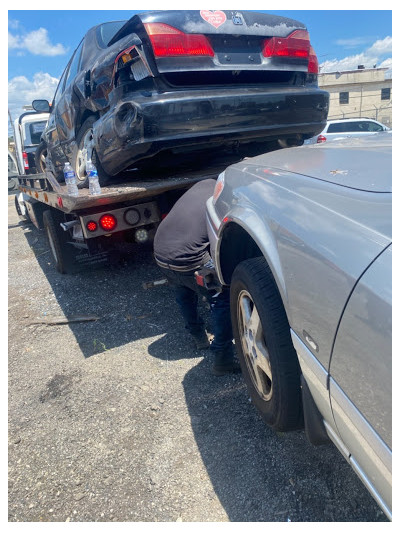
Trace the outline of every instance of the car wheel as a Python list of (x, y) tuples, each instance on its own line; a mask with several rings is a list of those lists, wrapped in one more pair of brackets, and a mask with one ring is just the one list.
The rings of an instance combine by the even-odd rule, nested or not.
[(101, 186), (105, 185), (109, 180), (110, 177), (108, 176), (102, 167), (94, 148), (93, 129), (93, 125), (97, 117), (91, 116), (84, 122), (76, 138), (76, 148), (73, 157), (73, 165), (77, 179), (77, 185), (79, 189), (88, 187), (88, 178), (86, 172), (86, 161), (90, 158), (96, 167), (98, 174), (99, 182)]
[(67, 245), (69, 233), (62, 230), (59, 224), (63, 219), (61, 214), (48, 210), (43, 213), (43, 221), (44, 227), (49, 244), (51, 252), (55, 261), (57, 270), (64, 274), (69, 272), (69, 259)]
[(47, 146), (47, 144), (43, 141), (42, 141), (37, 148), (35, 154), (35, 162), (36, 168), (38, 173), (44, 173), (46, 169)]
[(289, 325), (283, 304), (269, 268), (263, 256), (245, 261), (238, 265), (233, 274), (231, 284), (231, 307), (232, 323), (237, 350), (243, 374), (251, 399), (266, 423), (275, 429), (281, 431), (288, 431), (302, 427), (303, 423), (300, 382), (300, 369), (296, 353), (291, 340)]

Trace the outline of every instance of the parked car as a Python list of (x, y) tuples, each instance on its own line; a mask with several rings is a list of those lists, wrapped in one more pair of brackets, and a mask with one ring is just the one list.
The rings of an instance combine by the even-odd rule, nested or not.
[(51, 108), (46, 100), (35, 100), (32, 105), (36, 110), (52, 112), (39, 150), (47, 150), (48, 162), (60, 177), (64, 162), (69, 160), (75, 169), (81, 188), (87, 184), (85, 162), (90, 155), (96, 163), (101, 181), (139, 164), (161, 153), (172, 162), (183, 154), (202, 151), (220, 149), (243, 150), (244, 155), (253, 152), (259, 142), (258, 153), (265, 152), (272, 143), (302, 144), (304, 139), (318, 134), (324, 127), (328, 110), (329, 94), (319, 89), (317, 84), (318, 62), (305, 25), (291, 19), (256, 12), (218, 11), (157, 11), (137, 14), (127, 21), (107, 22), (90, 29), (77, 47), (60, 80)]
[(310, 144), (321, 143), (338, 138), (344, 138), (356, 136), (356, 137), (374, 134), (380, 132), (391, 131), (388, 127), (375, 120), (366, 118), (345, 118), (347, 119), (331, 120), (327, 121), (326, 125), (320, 134), (306, 141), (305, 144)]
[(207, 216), (216, 271), (222, 284), (230, 285), (232, 318), (236, 345), (245, 381), (253, 403), (269, 426), (281, 431), (299, 428), (304, 423), (307, 436), (315, 445), (331, 439), (352, 466), (388, 517), (391, 518), (391, 450), (392, 446), (391, 405), (391, 264), (392, 258), (391, 209), (391, 134), (363, 138), (353, 138), (351, 144), (341, 141), (318, 145), (289, 148), (245, 160), (229, 167), (218, 177), (213, 198), (207, 201)]
[[(36, 163), (35, 156), (37, 148), (41, 141), (41, 136), (45, 128), (49, 116), (48, 113), (39, 113), (35, 111), (27, 111), (14, 121), (14, 133), (16, 156), (19, 175), (30, 174), (36, 174), (38, 170)], [(42, 171), (41, 166), (38, 171)]]

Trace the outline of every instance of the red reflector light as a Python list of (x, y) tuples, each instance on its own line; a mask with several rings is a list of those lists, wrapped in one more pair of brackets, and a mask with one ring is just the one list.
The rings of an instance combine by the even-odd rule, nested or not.
[(144, 26), (152, 44), (154, 55), (157, 57), (195, 56), (214, 56), (214, 52), (208, 39), (204, 35), (196, 34), (186, 34), (175, 28), (166, 24), (160, 23), (145, 23)]
[(286, 38), (276, 37), (269, 38), (264, 41), (262, 53), (264, 57), (284, 57), (309, 58), (310, 48), (309, 33), (305, 30), (296, 30)]
[(94, 221), (89, 221), (86, 226), (88, 230), (88, 231), (93, 232), (97, 230), (97, 223)]
[(23, 158), (24, 166), (25, 169), (29, 169), (29, 165), (27, 153), (25, 152), (22, 153)]
[(312, 46), (310, 46), (310, 51), (308, 68), (308, 72), (311, 73), (318, 74), (319, 72), (319, 66), (317, 57), (315, 52)]
[(324, 135), (319, 135), (317, 139), (317, 143), (321, 143), (326, 142), (327, 139), (326, 138)]
[(109, 214), (105, 214), (100, 218), (99, 223), (102, 229), (106, 231), (111, 231), (115, 229), (117, 225), (117, 220), (114, 215)]

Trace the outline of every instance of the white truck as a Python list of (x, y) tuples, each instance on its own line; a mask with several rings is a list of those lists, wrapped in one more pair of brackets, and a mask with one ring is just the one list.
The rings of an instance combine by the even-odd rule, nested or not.
[(13, 125), (15, 146), (15, 151), (18, 174), (22, 175), (35, 174), (41, 169), (37, 169), (35, 158), (36, 149), (40, 143), (41, 135), (46, 125), (49, 115), (48, 113), (38, 113), (34, 111), (27, 111), (14, 121)]

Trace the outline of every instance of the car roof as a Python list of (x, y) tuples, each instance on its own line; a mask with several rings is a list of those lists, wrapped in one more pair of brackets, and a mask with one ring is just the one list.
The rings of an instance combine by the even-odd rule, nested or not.
[(272, 152), (244, 161), (243, 164), (260, 165), (325, 181), (341, 186), (359, 190), (380, 193), (385, 192), (392, 193), (392, 136), (390, 132), (382, 132), (368, 136), (337, 139), (331, 142), (284, 149)]
[(365, 117), (356, 117), (352, 118), (345, 118), (332, 120), (328, 120), (327, 123), (327, 124), (336, 123), (360, 121), (369, 121), (378, 122), (374, 119)]

